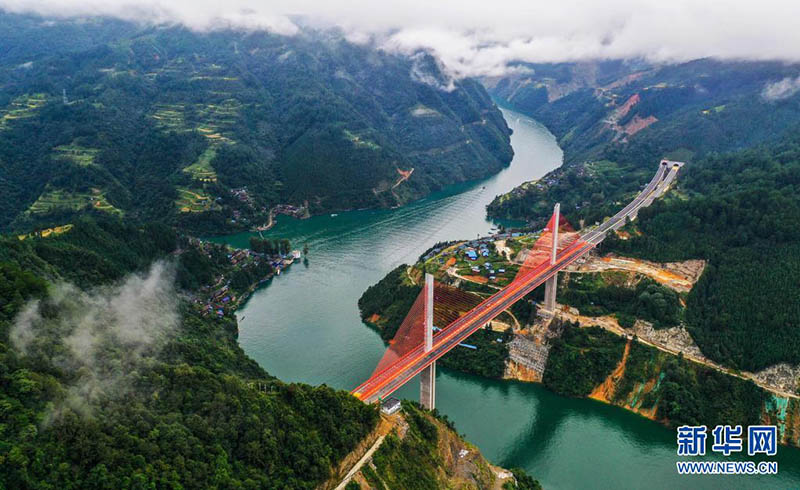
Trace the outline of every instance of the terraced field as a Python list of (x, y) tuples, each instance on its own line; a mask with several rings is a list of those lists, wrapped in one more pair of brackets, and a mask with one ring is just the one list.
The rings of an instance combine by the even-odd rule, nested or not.
[(200, 156), (196, 162), (189, 166), (184, 168), (183, 171), (191, 175), (194, 180), (202, 182), (217, 182), (217, 175), (212, 166), (211, 167), (211, 162), (216, 155), (216, 149), (214, 145), (207, 148)]
[(49, 228), (35, 232), (30, 233), (26, 234), (18, 235), (18, 240), (24, 240), (29, 238), (40, 237), (45, 238), (51, 236), (56, 236), (67, 232), (75, 226), (72, 223), (63, 225)]
[(47, 102), (47, 98), (46, 94), (40, 93), (35, 94), (27, 94), (16, 98), (5, 108), (0, 111), (0, 131), (7, 129), (14, 120), (27, 118), (33, 116), (36, 110), (43, 106)]
[[(196, 130), (214, 143), (227, 143), (232, 141), (230, 130), (237, 121), (242, 104), (234, 98), (227, 98), (218, 103), (198, 104), (191, 105), (188, 110), (191, 117), (187, 116), (187, 106), (179, 103), (160, 103), (155, 105), (156, 110), (151, 116), (162, 130), (182, 132)], [(224, 92), (215, 92), (216, 97), (228, 95)]]
[(186, 125), (184, 115), (184, 104), (156, 104), (156, 112), (151, 116), (156, 120), (156, 124), (162, 129), (168, 131), (176, 131), (180, 132), (190, 130)]
[(179, 196), (176, 201), (176, 205), (182, 213), (195, 212), (202, 212), (220, 208), (208, 194), (201, 190), (197, 189), (192, 189), (184, 187), (177, 188)]
[(42, 215), (57, 211), (78, 211), (86, 209), (91, 206), (94, 209), (111, 213), (121, 214), (122, 211), (110, 204), (106, 198), (103, 191), (95, 188), (89, 193), (75, 193), (59, 189), (50, 189), (45, 191), (30, 207), (27, 212), (32, 215)]
[(103, 73), (107, 76), (112, 77), (117, 77), (121, 75), (130, 75), (135, 76), (136, 72), (137, 71), (131, 70), (118, 69), (117, 67), (112, 67), (108, 68), (102, 68), (97, 71)]
[(96, 156), (100, 150), (92, 148), (89, 148), (78, 145), (73, 142), (72, 144), (59, 146), (54, 148), (57, 157), (68, 160), (79, 166), (85, 167), (93, 164)]
[(217, 104), (196, 105), (194, 109), (197, 115), (198, 123), (197, 130), (209, 139), (213, 141), (222, 142), (231, 142), (230, 133), (227, 133), (230, 129), (237, 121), (242, 105), (237, 99), (228, 98)]
[(94, 209), (111, 213), (115, 213), (122, 214), (122, 211), (109, 203), (106, 199), (103, 193), (97, 192), (99, 193), (93, 193), (92, 205)]
[(377, 150), (380, 149), (380, 146), (373, 142), (362, 137), (357, 134), (345, 129), (344, 132), (345, 136), (357, 147), (365, 148), (373, 150)]
[(189, 77), (189, 81), (226, 81), (230, 82), (239, 80), (239, 78), (237, 77), (214, 76), (208, 75), (198, 75), (190, 78)]

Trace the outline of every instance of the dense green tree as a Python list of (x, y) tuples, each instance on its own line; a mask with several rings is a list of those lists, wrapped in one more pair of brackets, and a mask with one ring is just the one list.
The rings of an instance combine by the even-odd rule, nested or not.
[(690, 332), (704, 353), (712, 359), (743, 369), (756, 370), (781, 362), (800, 363), (798, 339), (800, 310), (800, 290), (796, 279), (800, 273), (800, 201), (797, 191), (800, 180), (800, 140), (794, 135), (776, 143), (741, 152), (708, 157), (684, 169), (680, 177), (680, 191), (690, 198), (658, 202), (641, 212), (636, 224), (637, 231), (629, 241), (612, 237), (602, 246), (606, 250), (661, 261), (704, 259), (709, 262), (703, 275), (688, 296), (685, 318)]
[[(200, 33), (177, 27), (150, 28), (131, 23), (96, 18), (82, 24), (0, 12), (0, 45), (11, 48), (0, 56), (0, 195), (0, 231), (34, 229), (69, 223), (77, 213), (124, 213), (128, 219), (165, 222), (210, 235), (267, 223), (269, 209), (280, 202), (307, 207), (312, 212), (402, 204), (451, 183), (484, 177), (502, 169), (512, 158), (507, 125), (482, 86), (472, 79), (457, 80), (453, 91), (441, 91), (435, 82), (423, 83), (411, 73), (425, 72), (433, 80), (445, 78), (432, 58), (396, 56), (346, 41), (339, 33), (308, 30), (302, 35), (289, 37), (262, 32), (220, 31)], [(397, 187), (399, 172), (415, 170), (404, 184)], [(67, 90), (68, 103), (62, 101), (62, 89)]]
[(563, 325), (564, 330), (560, 338), (553, 339), (543, 379), (544, 385), (557, 393), (568, 396), (586, 396), (599, 384), (607, 378), (622, 358), (625, 340), (598, 327), (589, 327), (583, 328), (568, 322)]
[(362, 319), (367, 320), (376, 314), (382, 317), (378, 326), (382, 338), (387, 341), (393, 338), (399, 327), (422, 289), (420, 286), (411, 284), (406, 275), (408, 266), (404, 264), (397, 267), (380, 281), (366, 290), (359, 299), (358, 304)]
[(678, 294), (648, 278), (641, 278), (634, 287), (629, 287), (625, 284), (606, 283), (604, 279), (605, 275), (589, 274), (572, 275), (563, 282), (560, 300), (565, 304), (577, 307), (583, 315), (594, 316), (616, 314), (624, 324), (629, 319), (639, 318), (652, 322), (656, 328), (676, 326), (680, 321), (682, 308)]
[[(36, 331), (36, 341), (23, 352), (10, 340), (9, 327), (28, 300), (47, 297), (48, 282), (70, 280), (88, 288), (115, 282), (130, 272), (141, 270), (156, 259), (169, 257), (180, 243), (177, 270), (187, 288), (204, 283), (225, 264), (215, 252), (209, 257), (169, 230), (159, 226), (136, 227), (115, 222), (82, 219), (69, 232), (46, 238), (0, 238), (0, 425), (0, 486), (7, 488), (223, 488), (313, 488), (328, 477), (331, 469), (372, 430), (378, 418), (376, 408), (365, 405), (346, 393), (322, 387), (282, 383), (267, 374), (241, 351), (236, 341), (236, 324), (234, 318), (201, 317), (197, 309), (185, 303), (179, 306), (179, 327), (160, 350), (143, 350), (133, 364), (112, 344), (102, 344), (103, 356), (95, 359), (91, 369), (108, 374), (107, 385), (88, 398), (80, 391), (88, 366), (77, 373), (68, 368), (67, 330), (76, 325), (58, 320), (66, 312), (52, 307), (47, 299), (40, 304), (43, 318)], [(246, 289), (255, 278), (234, 276), (233, 282)], [(247, 271), (257, 276), (265, 271)]]

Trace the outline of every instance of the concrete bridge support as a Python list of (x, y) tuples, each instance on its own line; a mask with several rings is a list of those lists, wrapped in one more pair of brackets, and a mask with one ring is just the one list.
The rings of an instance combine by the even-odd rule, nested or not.
[[(557, 279), (557, 272), (545, 282), (545, 297), (544, 306), (547, 311), (551, 313), (555, 311), (556, 303)], [(550, 261), (551, 265), (556, 263), (558, 240), (558, 230), (560, 219), (560, 204), (556, 203), (554, 207), (553, 219), (552, 242), (551, 256)]]
[(558, 274), (555, 274), (545, 282), (545, 289), (544, 308), (549, 312), (554, 312), (556, 307), (556, 301), (557, 279)]
[[(432, 351), (433, 321), (433, 293), (434, 279), (431, 274), (425, 274), (425, 291), (424, 314), (425, 321), (424, 328), (424, 352)], [(434, 362), (420, 372), (420, 403), (425, 409), (432, 410), (435, 408), (435, 387), (436, 363)]]
[(436, 364), (435, 362), (420, 372), (420, 404), (425, 408), (432, 411), (435, 407), (435, 386)]

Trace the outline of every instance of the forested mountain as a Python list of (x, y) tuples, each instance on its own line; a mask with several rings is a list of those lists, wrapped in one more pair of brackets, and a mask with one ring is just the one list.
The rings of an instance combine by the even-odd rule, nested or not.
[(660, 261), (671, 261), (699, 258), (710, 260), (710, 264), (687, 299), (686, 321), (690, 332), (705, 355), (724, 364), (747, 370), (758, 370), (781, 362), (800, 363), (800, 283), (797, 278), (800, 274), (800, 135), (795, 132), (779, 142), (735, 153), (709, 156), (689, 165), (680, 176), (677, 196), (658, 202), (643, 211), (630, 226), (631, 238), (623, 241), (612, 236), (603, 249)]
[[(189, 302), (181, 300), (173, 285), (174, 275), (204, 275), (203, 265), (183, 263), (186, 251), (192, 247), (167, 227), (156, 225), (139, 228), (117, 222), (81, 219), (68, 232), (46, 238), (0, 238), (0, 487), (13, 488), (312, 488), (326, 479), (333, 467), (371, 431), (378, 419), (377, 411), (346, 394), (323, 386), (287, 385), (269, 375), (243, 353), (236, 341), (236, 320), (231, 317), (202, 316)], [(174, 253), (179, 244), (185, 252), (179, 256)]]
[(0, 230), (21, 230), (67, 223), (77, 211), (121, 215), (143, 221), (158, 220), (205, 232), (262, 225), (275, 204), (290, 204), (311, 212), (401, 204), (450, 183), (486, 176), (507, 165), (512, 156), (507, 125), (482, 86), (472, 79), (451, 80), (431, 55), (400, 56), (348, 42), (337, 32), (306, 29), (294, 36), (238, 31), (195, 32), (177, 26), (145, 27), (116, 20), (98, 19), (54, 20), (0, 13), (0, 45), (9, 47), (0, 56)]
[(735, 62), (704, 59), (680, 64), (652, 65), (639, 61), (613, 61), (527, 66), (532, 73), (505, 78), (488, 83), (493, 96), (544, 123), (558, 137), (568, 163), (579, 163), (606, 155), (608, 143), (614, 148), (658, 146), (661, 152), (680, 151), (687, 159), (693, 154), (743, 148), (770, 138), (798, 121), (798, 101), (790, 86), (783, 90), (777, 82), (800, 75), (800, 65), (777, 62)]
[[(331, 471), (377, 427), (378, 411), (340, 390), (280, 382), (244, 355), (236, 340), (237, 324), (231, 313), (206, 309), (209, 294), (243, 295), (273, 270), (267, 261), (238, 263), (234, 251), (193, 239), (187, 232), (221, 232), (264, 224), (278, 205), (292, 214), (400, 204), (452, 182), (486, 176), (510, 162), (509, 128), (482, 86), (474, 80), (450, 80), (430, 55), (404, 57), (347, 42), (339, 32), (306, 30), (291, 38), (262, 32), (224, 31), (201, 33), (174, 26), (147, 27), (110, 19), (53, 20), (0, 13), (0, 223), (0, 250), (0, 488), (315, 488), (333, 476)], [(410, 481), (417, 476), (387, 449), (380, 475)], [(425, 460), (412, 470), (443, 478), (449, 476), (440, 461)], [(401, 442), (403, 450), (428, 455), (431, 442), (412, 437)], [(457, 437), (446, 427), (438, 429), (439, 437)]]
[[(243, 353), (236, 340), (237, 324), (233, 315), (206, 315), (194, 300), (203, 291), (192, 284), (204, 284), (223, 269), (226, 277), (233, 277), (229, 250), (192, 239), (160, 224), (135, 226), (114, 219), (80, 217), (69, 230), (43, 237), (0, 237), (0, 488), (50, 488), (263, 488), (310, 489), (332, 481), (337, 485), (353, 462), (344, 459), (359, 446), (372, 444), (379, 418), (377, 407), (364, 404), (343, 390), (282, 382), (267, 373)], [(482, 456), (473, 450), (469, 460), (485, 470), (467, 479), (453, 471), (454, 454), (468, 445), (452, 428), (411, 405), (405, 405), (406, 430), (392, 430), (375, 459), (375, 470), (366, 477), (424, 489), (463, 484), (464, 488), (489, 488), (497, 479)], [(516, 485), (509, 480), (504, 488), (539, 488), (533, 479), (515, 469)]]
[[(565, 147), (566, 165), (538, 182), (528, 183), (495, 200), (488, 209), (492, 214), (537, 220), (550, 211), (553, 202), (560, 202), (571, 222), (590, 224), (614, 213), (651, 177), (658, 161), (665, 156), (688, 162), (679, 173), (676, 190), (642, 212), (629, 229), (629, 241), (610, 237), (601, 249), (663, 262), (691, 259), (708, 259), (709, 265), (687, 299), (685, 321), (692, 336), (707, 357), (738, 369), (757, 370), (782, 362), (797, 364), (798, 313), (800, 309), (800, 289), (796, 280), (800, 253), (798, 182), (800, 110), (800, 96), (789, 81), (796, 80), (800, 66), (777, 63), (727, 63), (711, 60), (701, 60), (680, 65), (660, 67), (608, 62), (595, 65), (552, 65), (541, 76), (548, 78), (539, 88), (518, 81), (500, 80), (492, 91), (525, 103), (528, 111), (552, 127)], [(541, 91), (540, 98), (518, 99), (534, 90)]]
[(593, 63), (546, 65), (529, 65), (533, 73), (491, 81), (490, 90), (493, 96), (544, 123), (557, 137), (565, 152), (565, 166), (535, 184), (524, 185), (490, 204), (489, 213), (495, 216), (535, 219), (547, 214), (545, 203), (558, 200), (575, 224), (582, 218), (591, 223), (607, 215), (631, 193), (652, 177), (657, 161), (664, 157), (691, 162), (713, 152), (737, 150), (776, 138), (800, 123), (800, 99), (792, 83), (800, 73), (800, 65), (775, 62), (732, 62), (704, 59), (681, 64), (660, 66), (639, 62), (612, 61)]

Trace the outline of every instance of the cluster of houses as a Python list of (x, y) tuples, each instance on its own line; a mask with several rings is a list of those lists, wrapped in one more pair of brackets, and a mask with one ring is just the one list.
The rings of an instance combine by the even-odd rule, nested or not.
[[(438, 247), (435, 247), (430, 250), (423, 256), (421, 258), (422, 261), (426, 261), (429, 260), (439, 254), (445, 247), (440, 247), (442, 246)], [(444, 262), (441, 259), (440, 262)]]
[[(474, 240), (459, 245), (458, 250), (468, 259), (472, 261), (477, 261), (480, 257), (487, 258), (491, 255), (489, 247), (495, 240), (521, 237), (522, 233), (516, 232), (505, 232), (493, 236)], [(476, 274), (482, 274), (485, 272), (488, 276), (489, 280), (494, 281), (497, 279), (497, 275), (505, 273), (505, 269), (501, 268), (495, 269), (491, 262), (483, 262), (483, 269), (477, 265), (471, 266), (471, 271)]]
[(252, 204), (252, 199), (248, 192), (246, 187), (235, 189), (231, 189), (230, 191), (233, 196), (241, 202), (248, 204)]
[(304, 217), (306, 213), (305, 208), (287, 204), (278, 204), (272, 209), (273, 213), (286, 215), (300, 219)]
[(241, 262), (245, 261), (253, 255), (257, 255), (247, 249), (239, 249), (227, 255), (232, 265), (236, 265)]
[(482, 250), (486, 249), (496, 241), (505, 239), (522, 237), (523, 233), (521, 232), (515, 232), (508, 231), (500, 233), (480, 238), (466, 242), (459, 246), (459, 250), (473, 249)]
[[(216, 278), (214, 284), (203, 287), (201, 291), (208, 294), (203, 298), (195, 298), (194, 302), (201, 307), (203, 316), (212, 315), (222, 317), (228, 312), (233, 311), (245, 297), (238, 297), (230, 287), (230, 279), (223, 274)], [(300, 251), (295, 251), (288, 255), (280, 255), (270, 256), (247, 249), (235, 249), (226, 254), (232, 268), (246, 268), (254, 266), (265, 260), (269, 262), (277, 275), (300, 257)], [(207, 256), (211, 257), (211, 247), (220, 247), (218, 245), (194, 239), (193, 243), (201, 249)], [(271, 276), (263, 278), (261, 282), (268, 280)]]
[(473, 248), (466, 249), (465, 254), (470, 260), (474, 261), (478, 259), (478, 255), (485, 257), (489, 257), (490, 253), (487, 246), (485, 244), (481, 244), (477, 250)]
[[(209, 297), (203, 307), (203, 316), (214, 314), (220, 317), (224, 316), (226, 308), (230, 308), (232, 304), (236, 300), (236, 296), (231, 294), (229, 281), (217, 289), (212, 291)], [(224, 277), (220, 277), (220, 280), (224, 280)], [(220, 286), (219, 282), (216, 286)]]
[(524, 234), (520, 232), (504, 232), (498, 234), (465, 242), (458, 247), (458, 250), (462, 252), (471, 260), (477, 260), (479, 256), (486, 257), (490, 256), (489, 246), (493, 244), (496, 240), (500, 240), (512, 238), (518, 238)]
[[(431, 249), (420, 259), (423, 261), (428, 261), (440, 254), (443, 256), (438, 258), (439, 264), (445, 264), (445, 256), (452, 255), (463, 254), (468, 260), (475, 261), (482, 257), (487, 258), (491, 255), (490, 248), (496, 240), (522, 237), (524, 233), (520, 232), (504, 231), (504, 232), (473, 240), (459, 244), (453, 252), (441, 253), (448, 248), (452, 243), (446, 243)], [(499, 269), (496, 271), (489, 265), (484, 264), (491, 276), (497, 273), (504, 273), (505, 269)], [(471, 268), (474, 273), (481, 273), (481, 269), (476, 266)], [(489, 277), (493, 280), (496, 277)]]
[[(423, 263), (434, 259), (440, 264), (452, 265), (457, 262), (456, 256), (461, 256), (471, 261), (477, 261), (482, 258), (487, 259), (492, 256), (491, 248), (497, 240), (505, 240), (519, 238), (524, 236), (528, 233), (519, 231), (503, 230), (502, 232), (461, 243), (450, 249), (454, 242), (440, 244), (426, 252), (420, 259)], [(495, 268), (488, 260), (481, 265), (477, 264), (470, 267), (471, 271), (475, 274), (487, 277), (491, 281), (495, 281), (507, 271), (503, 268)]]
[[(490, 262), (485, 262), (483, 266), (485, 270), (489, 275), (489, 279), (493, 281), (496, 279), (496, 274), (501, 274), (505, 273), (505, 268), (499, 268), (495, 270)], [(478, 266), (472, 266), (471, 268), (472, 272), (479, 274), (481, 273), (481, 268)]]

